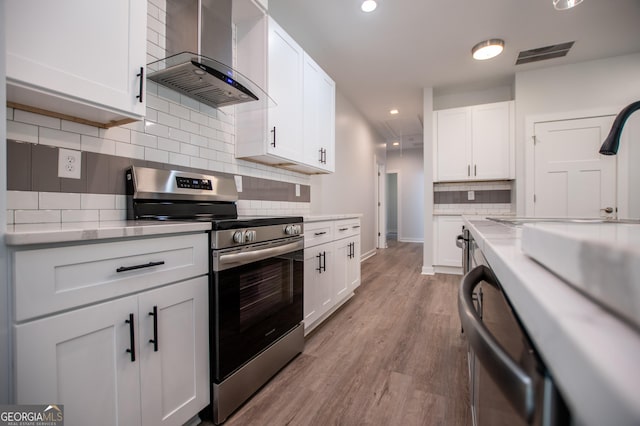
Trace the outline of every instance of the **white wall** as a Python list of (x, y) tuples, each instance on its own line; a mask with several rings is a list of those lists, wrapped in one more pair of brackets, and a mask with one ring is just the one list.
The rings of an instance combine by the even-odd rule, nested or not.
[(424, 204), (424, 161), (422, 149), (411, 149), (400, 151), (389, 151), (387, 154), (387, 172), (392, 171), (398, 171), (398, 212), (399, 218), (398, 241), (409, 242), (424, 242), (424, 213), (425, 209)]
[(358, 213), (363, 215), (361, 219), (361, 251), (363, 255), (375, 251), (377, 234), (375, 202), (376, 202), (375, 185), (377, 173), (375, 162), (376, 158), (384, 158), (382, 147), (383, 141), (350, 102), (337, 89), (336, 94), (336, 170), (334, 174), (311, 176), (311, 202), (310, 208), (311, 214), (323, 214)]
[(483, 89), (469, 90), (465, 90), (463, 86), (445, 91), (440, 90), (434, 93), (433, 108), (435, 110), (468, 106), (514, 100), (514, 92), (513, 81), (508, 84)]
[(423, 125), (424, 157), (424, 226), (423, 262), (422, 271), (423, 274), (434, 274), (434, 255), (433, 242), (434, 238), (433, 221), (433, 210), (434, 206), (433, 199), (433, 120), (434, 103), (433, 88), (423, 88), (423, 114), (424, 120)]
[(0, 294), (0, 405), (9, 404), (9, 355), (10, 351), (9, 328), (8, 279), (6, 247), (4, 243), (4, 237), (7, 222), (6, 213), (6, 111), (6, 106), (5, 62), (4, 1), (0, 1), (0, 170), (3, 170), (0, 174)]
[(634, 54), (593, 61), (517, 73), (515, 83), (516, 135), (516, 201), (518, 214), (525, 214), (525, 153), (526, 133), (525, 122), (528, 117), (559, 112), (601, 110), (606, 107), (616, 112), (632, 102), (640, 99), (640, 54)]

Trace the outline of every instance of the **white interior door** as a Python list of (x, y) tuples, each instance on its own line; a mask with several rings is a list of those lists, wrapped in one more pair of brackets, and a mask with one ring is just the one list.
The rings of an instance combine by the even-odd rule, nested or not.
[(616, 211), (616, 156), (606, 156), (599, 154), (599, 148), (608, 133), (613, 121), (614, 116), (604, 116), (560, 121), (538, 122), (534, 124), (535, 143), (534, 150), (534, 217), (605, 217), (614, 215), (606, 213), (604, 209), (611, 208)]

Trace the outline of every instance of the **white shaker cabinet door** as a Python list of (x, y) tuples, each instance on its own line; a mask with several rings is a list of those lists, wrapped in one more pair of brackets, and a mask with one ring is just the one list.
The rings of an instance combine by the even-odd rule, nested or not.
[(475, 106), (472, 111), (473, 117), (473, 134), (472, 141), (473, 163), (472, 178), (478, 180), (505, 179), (510, 177), (510, 156), (511, 152), (510, 135), (510, 102), (505, 102)]
[(436, 163), (434, 181), (455, 181), (466, 180), (470, 178), (472, 165), (471, 138), (472, 134), (471, 127), (471, 110), (468, 108), (456, 108), (436, 112), (435, 140), (437, 152), (435, 158)]
[(302, 160), (303, 136), (302, 122), (303, 64), (304, 51), (273, 19), (269, 18), (268, 41), (268, 86), (269, 96), (274, 99), (276, 105), (268, 110), (268, 120), (269, 142), (266, 152), (297, 163)]
[[(139, 322), (137, 296), (131, 296), (114, 301), (72, 311), (23, 324), (15, 327), (16, 404), (64, 404), (65, 425), (140, 425), (139, 348), (136, 329)], [(126, 323), (133, 314), (133, 327)], [(135, 333), (132, 347), (131, 332)]]
[(142, 402), (142, 426), (171, 425), (183, 425), (196, 413), (209, 404), (209, 351), (208, 282), (205, 276), (143, 293), (139, 297), (140, 315), (140, 343)]
[[(144, 88), (144, 78), (139, 78), (140, 69), (146, 67), (146, 42), (147, 2), (138, 0), (62, 0), (58, 1), (41, 0), (11, 1), (6, 3), (6, 34), (8, 101), (96, 121), (107, 122), (123, 117), (142, 118), (145, 112), (144, 97), (138, 98)], [(89, 110), (94, 111), (94, 116), (85, 116)]]

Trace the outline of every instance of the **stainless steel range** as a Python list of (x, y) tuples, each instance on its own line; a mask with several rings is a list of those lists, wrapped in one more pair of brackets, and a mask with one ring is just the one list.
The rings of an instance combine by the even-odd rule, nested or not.
[(209, 299), (210, 319), (210, 372), (212, 387), (211, 405), (200, 414), (218, 424), (224, 422), (227, 417), (303, 349), (303, 226), (301, 217), (238, 217), (236, 202), (238, 197), (233, 177), (226, 175), (210, 175), (137, 167), (133, 167), (126, 171), (128, 218), (132, 220), (194, 220), (211, 222), (210, 242), (211, 246)]

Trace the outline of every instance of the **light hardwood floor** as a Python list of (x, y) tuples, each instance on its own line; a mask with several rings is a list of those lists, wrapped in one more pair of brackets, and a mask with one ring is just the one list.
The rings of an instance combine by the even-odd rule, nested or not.
[(460, 277), (451, 275), (424, 276), (420, 274), (422, 263), (422, 244), (392, 242), (390, 248), (382, 250), (362, 264), (362, 283), (352, 299), (306, 339), (304, 351), (227, 420), (226, 426), (244, 425), (469, 425), (466, 349), (457, 313), (456, 296)]

